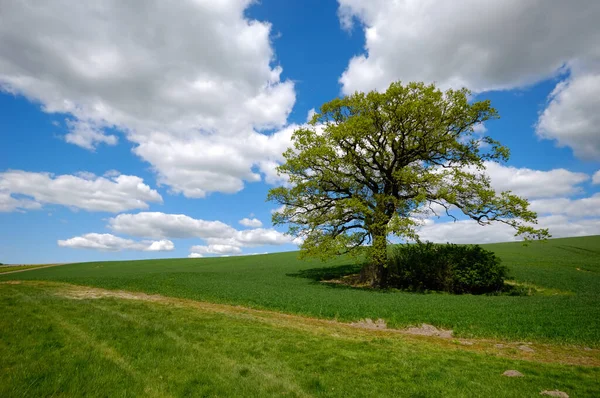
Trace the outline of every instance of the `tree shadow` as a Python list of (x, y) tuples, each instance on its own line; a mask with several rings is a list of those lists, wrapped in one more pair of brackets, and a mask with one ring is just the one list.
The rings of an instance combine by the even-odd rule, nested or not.
[(345, 276), (359, 273), (362, 267), (362, 264), (345, 264), (340, 266), (324, 267), (300, 270), (295, 273), (289, 273), (285, 276), (309, 279), (318, 282), (342, 278)]

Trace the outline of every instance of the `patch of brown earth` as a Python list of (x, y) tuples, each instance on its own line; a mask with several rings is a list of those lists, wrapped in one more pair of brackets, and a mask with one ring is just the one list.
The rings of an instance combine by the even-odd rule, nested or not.
[(524, 375), (518, 371), (514, 370), (507, 370), (501, 375), (508, 377), (523, 377)]
[(567, 393), (557, 390), (548, 391), (550, 390), (545, 390), (540, 392), (540, 395), (544, 395), (549, 396), (563, 398), (569, 398), (569, 396)]
[(433, 336), (443, 338), (451, 338), (453, 334), (452, 330), (439, 329), (432, 325), (427, 324), (423, 324), (419, 327), (412, 327), (405, 330), (405, 333), (414, 335), (429, 336)]
[(5, 282), (0, 282), (0, 283), (4, 284), (13, 285), (18, 285), (22, 283), (21, 281), (3, 281)]
[(80, 300), (89, 299), (116, 298), (132, 300), (153, 301), (159, 301), (163, 300), (163, 296), (157, 295), (150, 295), (143, 293), (135, 293), (123, 291), (113, 291), (94, 288), (83, 288), (79, 289), (70, 289), (63, 292), (62, 296), (68, 298)]
[(531, 353), (536, 352), (532, 348), (526, 345), (521, 345), (517, 347), (519, 348), (518, 349), (522, 351)]
[(365, 283), (360, 281), (360, 274), (352, 274), (344, 276), (340, 279), (322, 280), (321, 283), (328, 284), (334, 284), (343, 285), (356, 288), (372, 288), (371, 284)]
[(520, 282), (513, 280), (506, 280), (504, 284), (514, 287), (518, 287), (527, 290), (527, 296), (538, 295), (550, 296), (561, 295), (571, 295), (575, 293), (569, 291), (565, 291), (553, 288), (549, 288), (533, 284), (532, 283)]
[(372, 320), (368, 318), (354, 323), (350, 323), (351, 326), (359, 328), (369, 329), (374, 330), (372, 329), (378, 330), (387, 329), (387, 325), (385, 321), (382, 319), (377, 319), (376, 321), (372, 321)]

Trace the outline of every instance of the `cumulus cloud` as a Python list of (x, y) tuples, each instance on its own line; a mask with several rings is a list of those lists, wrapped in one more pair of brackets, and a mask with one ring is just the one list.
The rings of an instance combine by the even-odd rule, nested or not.
[(297, 244), (297, 241), (293, 238), (273, 229), (268, 229), (258, 228), (256, 229), (237, 231), (232, 235), (228, 236), (222, 236), (207, 238), (206, 241), (211, 244), (229, 245), (233, 246), (252, 247), (267, 245), (281, 245), (293, 243)]
[(558, 146), (563, 147), (567, 146), (573, 149), (575, 155), (584, 160), (600, 160), (600, 111), (600, 66), (596, 73), (575, 74), (566, 80), (558, 84), (549, 97), (549, 102), (539, 117), (536, 127), (536, 132), (539, 137), (547, 139), (555, 140)]
[(566, 215), (570, 217), (600, 217), (600, 193), (597, 193), (589, 197), (577, 199), (562, 198), (546, 199), (535, 200), (531, 202), (531, 210), (535, 211), (539, 214)]
[[(93, 174), (84, 172), (77, 175), (60, 175), (56, 176), (50, 173), (38, 173), (19, 170), (11, 170), (4, 172), (0, 172), (0, 209), (7, 211), (18, 209), (32, 209), (39, 208), (44, 204), (53, 204), (91, 211), (117, 212), (135, 209), (145, 209), (149, 207), (149, 202), (162, 203), (162, 197), (157, 191), (144, 184), (143, 179), (136, 176), (120, 175), (109, 177), (100, 177)], [(29, 198), (14, 197), (23, 195)]]
[(275, 184), (282, 180), (274, 169), (283, 158), (282, 154), (290, 145), (292, 133), (298, 126), (291, 125), (270, 135), (264, 135), (251, 130), (243, 131), (234, 136), (215, 134), (209, 135), (197, 134), (186, 137), (174, 137), (171, 133), (156, 132), (136, 137), (140, 145), (133, 151), (151, 163), (157, 173), (159, 183), (170, 186), (173, 192), (181, 193), (190, 198), (203, 198), (210, 192), (236, 193), (243, 189), (244, 181), (251, 182), (260, 181), (262, 172), (267, 182)]
[(205, 249), (199, 249), (195, 252), (201, 254), (240, 254), (243, 248), (270, 245), (299, 244), (299, 240), (273, 229), (257, 228), (245, 230), (238, 230), (220, 221), (208, 221), (194, 218), (181, 214), (167, 214), (159, 212), (143, 212), (135, 214), (121, 214), (109, 220), (109, 227), (112, 231), (132, 236), (144, 238), (200, 238), (206, 242), (206, 246), (197, 246)]
[(286, 207), (285, 205), (282, 205), (278, 207), (270, 210), (271, 214), (280, 213), (284, 211)]
[[(581, 184), (589, 180), (590, 176), (584, 173), (577, 173), (562, 169), (554, 169), (546, 171), (506, 166), (491, 162), (485, 162), (486, 173), (490, 178), (492, 187), (497, 191), (511, 191), (530, 200), (530, 209), (538, 213), (539, 227), (548, 228), (553, 237), (580, 236), (600, 233), (600, 217), (600, 200), (600, 193), (582, 199), (571, 199), (566, 196), (583, 193)], [(473, 220), (461, 220), (454, 222), (438, 221), (439, 216), (445, 216), (445, 211), (441, 206), (434, 204), (431, 211), (421, 214), (420, 218), (420, 239), (436, 242), (467, 243), (487, 243), (517, 240), (514, 229), (506, 225), (498, 223), (482, 227)]]
[(262, 222), (256, 218), (251, 218), (253, 219), (248, 218), (244, 218), (238, 221), (242, 225), (247, 227), (258, 228), (262, 227)]
[(212, 245), (204, 246), (200, 245), (190, 247), (191, 252), (190, 256), (194, 255), (200, 257), (201, 257), (207, 254), (224, 255), (234, 255), (242, 253), (242, 249), (238, 246), (224, 245), (220, 245)]
[(101, 126), (95, 126), (90, 122), (68, 120), (67, 125), (69, 129), (69, 133), (64, 136), (65, 141), (69, 143), (74, 144), (89, 150), (94, 150), (98, 145), (102, 143), (113, 146), (117, 144), (118, 138), (114, 135), (108, 135), (104, 133)]
[(592, 179), (592, 183), (596, 185), (599, 184), (600, 184), (600, 170), (599, 170), (593, 175)]
[(40, 209), (42, 207), (40, 203), (29, 199), (23, 198), (16, 198), (11, 196), (10, 192), (2, 191), (0, 188), (0, 212), (7, 212), (20, 211)]
[(552, 197), (569, 195), (582, 192), (582, 188), (578, 185), (590, 179), (587, 174), (574, 172), (564, 169), (554, 169), (546, 171), (515, 167), (502, 165), (494, 162), (485, 162), (486, 169), (485, 173), (490, 177), (492, 186), (498, 191), (512, 190), (515, 194), (531, 199), (536, 198)]
[(571, 147), (577, 157), (587, 160), (600, 160), (600, 116), (597, 110), (600, 105), (600, 30), (596, 27), (600, 15), (600, 2), (593, 0), (581, 0), (574, 8), (571, 3), (558, 0), (511, 0), (495, 2), (473, 0), (416, 2), (407, 0), (394, 1), (338, 0), (340, 23), (348, 30), (358, 21), (365, 30), (365, 53), (352, 58), (340, 79), (345, 95), (355, 91), (384, 90), (393, 80), (434, 82), (443, 88), (467, 87), (476, 92), (520, 88), (568, 72), (570, 76), (555, 87), (536, 125), (536, 132), (539, 137), (556, 141), (557, 145)]
[[(459, 244), (474, 243), (488, 243), (516, 241), (514, 229), (504, 224), (493, 224), (485, 226), (481, 226), (474, 221), (470, 220), (463, 220), (455, 222), (430, 222), (420, 228), (419, 232), (421, 240), (426, 241), (431, 241), (437, 243), (455, 243)], [(574, 220), (564, 215), (551, 215), (553, 216), (540, 217), (538, 226), (542, 228), (548, 228), (554, 238), (564, 237), (593, 235), (600, 234), (600, 218), (582, 219), (578, 219)]]
[(217, 236), (225, 236), (230, 235), (236, 231), (234, 228), (220, 221), (208, 221), (194, 218), (181, 214), (169, 214), (158, 212), (142, 212), (135, 214), (121, 214), (109, 220), (109, 228), (116, 232), (132, 236), (152, 238), (199, 238), (204, 239)]
[(89, 249), (103, 251), (110, 251), (114, 252), (126, 250), (141, 251), (172, 251), (174, 248), (174, 243), (168, 240), (152, 241), (145, 241), (137, 242), (130, 239), (126, 239), (110, 234), (89, 233), (84, 235), (75, 237), (65, 240), (58, 240), (59, 247), (65, 247), (83, 249)]
[(593, 0), (581, 0), (575, 8), (571, 3), (560, 0), (510, 0), (495, 2), (473, 0), (445, 1), (441, 0), (421, 2), (404, 0), (397, 1), (369, 0), (338, 0), (340, 21), (348, 30), (356, 20), (364, 27), (365, 41), (365, 54), (353, 57), (340, 79), (344, 93), (384, 89), (394, 80), (435, 82), (444, 88), (465, 86), (477, 92), (499, 89), (509, 89), (526, 85), (554, 76), (565, 67), (593, 56), (600, 38), (597, 22), (600, 15), (600, 2)]
[(148, 1), (133, 7), (122, 1), (108, 0), (99, 5), (86, 2), (69, 3), (62, 0), (50, 0), (35, 4), (25, 1), (3, 4), (0, 28), (0, 89), (40, 103), (44, 112), (69, 114), (67, 141), (91, 150), (102, 144), (116, 145), (118, 138), (106, 129), (120, 130), (135, 146), (134, 152), (152, 165), (160, 182), (189, 197), (202, 197), (213, 191), (232, 193), (243, 189), (244, 181), (260, 181), (260, 161), (277, 161), (289, 139), (289, 133), (261, 134), (261, 129), (277, 129), (284, 125), (295, 101), (293, 82), (281, 80), (282, 67), (273, 64), (275, 57), (270, 41), (271, 24), (248, 19), (244, 14), (252, 0), (182, 0), (168, 5), (161, 1)]

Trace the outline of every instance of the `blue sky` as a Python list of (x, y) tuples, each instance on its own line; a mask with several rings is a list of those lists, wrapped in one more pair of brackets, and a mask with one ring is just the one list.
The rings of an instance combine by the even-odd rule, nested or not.
[[(115, 2), (70, 5), (68, 14), (60, 0), (42, 2), (9, 2), (0, 13), (0, 263), (30, 263), (170, 257), (229, 255), (295, 250), (297, 242), (269, 222), (276, 204), (264, 202), (269, 188), (283, 182), (274, 171), (294, 129), (306, 122), (309, 111), (334, 98), (354, 91), (383, 90), (394, 80), (435, 82), (442, 88), (470, 87), (476, 99), (490, 99), (502, 118), (480, 128), (512, 149), (510, 161), (504, 165), (489, 164), (488, 172), (497, 191), (509, 189), (529, 199), (542, 224), (556, 237), (600, 234), (600, 41), (600, 2), (583, 0), (578, 8), (559, 1), (508, 1), (497, 4), (467, 0), (452, 2), (372, 1), (360, 0), (318, 1), (185, 0), (174, 4), (147, 1), (140, 10)], [(476, 227), (469, 220), (424, 219), (422, 238), (443, 242), (488, 242), (513, 240), (513, 233), (503, 226)]]

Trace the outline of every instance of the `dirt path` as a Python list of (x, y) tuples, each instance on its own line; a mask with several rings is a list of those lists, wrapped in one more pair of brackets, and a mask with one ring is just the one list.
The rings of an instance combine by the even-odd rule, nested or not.
[(538, 362), (590, 366), (600, 366), (600, 349), (577, 346), (546, 344), (531, 342), (515, 342), (487, 339), (468, 339), (454, 337), (451, 330), (438, 329), (434, 326), (425, 324), (404, 329), (392, 329), (387, 327), (384, 320), (373, 320), (367, 319), (351, 323), (293, 315), (274, 311), (256, 309), (240, 306), (204, 302), (129, 291), (113, 290), (55, 282), (37, 281), (7, 281), (0, 284), (25, 285), (43, 289), (54, 295), (77, 300), (112, 298), (127, 300), (136, 300), (165, 305), (195, 309), (199, 311), (212, 312), (234, 317), (240, 317), (281, 327), (299, 329), (313, 333), (351, 339), (367, 335), (393, 339), (400, 338), (408, 342), (434, 344), (446, 349), (467, 351), (507, 358)]
[[(44, 268), (54, 267), (69, 264), (67, 263), (56, 263), (58, 264), (53, 264), (43, 265), (38, 267), (34, 267), (25, 269), (20, 269), (13, 271), (4, 272), (0, 272), (0, 276), (10, 274), (35, 270), (41, 269)], [(18, 267), (20, 266), (16, 266), (14, 267)]]

